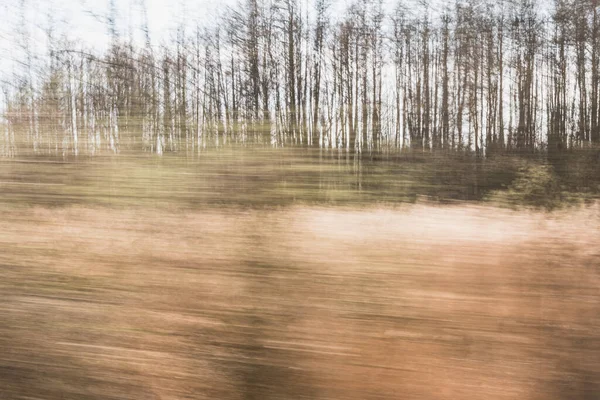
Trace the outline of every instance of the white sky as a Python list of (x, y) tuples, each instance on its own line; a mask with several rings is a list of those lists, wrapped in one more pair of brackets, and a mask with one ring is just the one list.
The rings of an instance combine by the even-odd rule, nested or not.
[[(110, 0), (0, 0), (0, 85), (3, 80), (9, 80), (13, 72), (23, 72), (21, 63), (25, 61), (21, 38), (23, 29), (30, 38), (29, 47), (33, 56), (43, 58), (47, 51), (47, 40), (46, 31), (52, 19), (55, 30), (55, 39), (65, 35), (71, 41), (81, 43), (97, 52), (102, 52), (107, 46), (109, 36), (106, 20), (109, 13)], [(208, 26), (219, 21), (218, 14), (228, 6), (234, 7), (239, 0), (145, 0), (149, 28), (152, 40), (155, 45), (170, 41), (171, 36), (182, 19), (186, 26)], [(128, 27), (135, 26), (133, 34), (136, 40), (142, 40), (141, 23), (141, 0), (114, 0), (117, 10), (117, 25), (120, 29), (121, 36), (129, 36)], [(332, 18), (339, 17), (349, 0), (332, 0), (332, 5), (329, 12)], [(428, 0), (433, 14), (449, 4), (444, 0)], [(386, 13), (391, 13), (397, 0), (384, 0)], [(423, 0), (402, 0), (409, 10), (416, 9), (410, 5)], [(24, 4), (25, 16), (21, 15), (22, 3)], [(298, 0), (303, 3), (307, 1), (312, 3), (313, 0)], [(543, 2), (550, 2), (554, 0), (539, 0)]]
[[(110, 0), (0, 0), (0, 52), (12, 49), (22, 27), (21, 2), (25, 4), (27, 24), (26, 28), (35, 39), (34, 41), (39, 47), (45, 40), (45, 32), (51, 17), (59, 32), (68, 32), (69, 39), (76, 39), (98, 47), (106, 46), (108, 34), (106, 19), (109, 13)], [(149, 28), (154, 42), (159, 43), (162, 39), (166, 39), (183, 18), (187, 26), (194, 26), (198, 23), (203, 26), (215, 23), (220, 12), (228, 6), (235, 7), (238, 0), (145, 0)], [(122, 29), (120, 33), (127, 36), (124, 26), (134, 26), (139, 29), (133, 33), (138, 37), (142, 37), (139, 28), (141, 21), (141, 0), (114, 0), (117, 10), (118, 19), (117, 23)], [(332, 0), (331, 13), (332, 17), (338, 16), (350, 0)], [(384, 0), (387, 8), (390, 12), (397, 0)], [(445, 4), (445, 0), (430, 0), (430, 4)], [(419, 2), (421, 0), (402, 0), (407, 4)], [(304, 3), (311, 0), (299, 0)]]
[[(69, 39), (76, 39), (97, 46), (105, 46), (108, 35), (106, 20), (109, 13), (109, 0), (24, 0), (26, 12), (25, 18), (28, 24), (27, 28), (36, 41), (44, 40), (45, 33), (51, 17), (58, 32), (68, 32)], [(186, 23), (194, 25), (198, 22), (204, 26), (215, 20), (219, 10), (228, 4), (233, 5), (235, 0), (145, 0), (146, 4), (149, 28), (154, 39), (166, 38), (170, 30), (177, 26), (179, 20), (185, 15)], [(1, 0), (0, 5), (0, 42), (2, 48), (13, 46), (10, 42), (16, 40), (21, 26), (21, 0)], [(122, 34), (128, 34), (125, 27), (131, 25), (139, 27), (141, 20), (141, 8), (139, 0), (114, 0), (117, 10), (117, 25), (120, 29)], [(142, 35), (138, 30), (135, 35)]]
[[(21, 75), (24, 71), (22, 63), (26, 61), (22, 38), (23, 30), (30, 39), (28, 46), (33, 57), (32, 64), (36, 66), (35, 58), (44, 59), (48, 53), (47, 40), (47, 30), (51, 23), (55, 27), (54, 39), (64, 38), (100, 53), (107, 48), (109, 36), (107, 21), (110, 0), (0, 0), (0, 87), (6, 82), (12, 82), (14, 73)], [(218, 20), (219, 10), (223, 10), (227, 5), (234, 6), (236, 0), (145, 0), (147, 12), (148, 24), (153, 44), (157, 45), (168, 40), (181, 19), (185, 18), (186, 25), (191, 26), (198, 24), (204, 27)], [(140, 0), (114, 0), (117, 11), (117, 27), (121, 36), (129, 36), (129, 27), (134, 27), (133, 35), (135, 40), (143, 41), (143, 34), (140, 29), (142, 18)]]

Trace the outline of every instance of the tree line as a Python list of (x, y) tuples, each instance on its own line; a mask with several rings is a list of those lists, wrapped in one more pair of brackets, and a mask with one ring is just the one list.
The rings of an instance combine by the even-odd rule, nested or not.
[[(355, 0), (338, 13), (329, 0), (241, 0), (237, 7), (225, 10), (216, 24), (205, 26), (180, 23), (171, 42), (159, 47), (152, 45), (144, 0), (140, 0), (140, 25), (136, 27), (144, 36), (143, 44), (121, 34), (116, 24), (115, 0), (109, 0), (109, 50), (101, 54), (56, 35), (53, 21), (47, 22), (48, 52), (35, 66), (29, 58), (11, 80), (2, 82), (3, 103), (0, 137), (0, 154), (12, 156), (24, 151), (50, 155), (73, 155), (123, 151), (174, 152), (196, 155), (207, 147), (237, 144), (262, 144), (270, 146), (307, 146), (363, 152), (409, 149), (425, 151), (464, 151), (483, 156), (498, 152), (558, 152), (597, 144), (600, 140), (599, 64), (600, 46), (598, 0), (556, 0), (547, 8), (538, 0), (456, 0), (436, 9), (425, 1), (416, 4), (401, 0), (391, 9), (380, 0)], [(17, 41), (27, 55), (30, 41), (22, 31)]]

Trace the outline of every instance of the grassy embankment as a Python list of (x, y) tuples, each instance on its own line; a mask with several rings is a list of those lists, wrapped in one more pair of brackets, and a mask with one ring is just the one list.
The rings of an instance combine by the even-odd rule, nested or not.
[(497, 156), (479, 160), (469, 155), (427, 154), (391, 154), (365, 155), (358, 159), (343, 153), (301, 149), (252, 149), (228, 148), (208, 151), (193, 159), (170, 154), (160, 157), (144, 154), (56, 159), (25, 157), (0, 160), (0, 202), (11, 206), (34, 205), (94, 205), (124, 207), (170, 207), (188, 209), (203, 206), (274, 206), (296, 204), (370, 205), (383, 203), (414, 202), (423, 199), (436, 202), (485, 201), (504, 206), (552, 209), (594, 200), (600, 192), (600, 154), (596, 151), (582, 151), (565, 154), (560, 160), (549, 164), (544, 157)]

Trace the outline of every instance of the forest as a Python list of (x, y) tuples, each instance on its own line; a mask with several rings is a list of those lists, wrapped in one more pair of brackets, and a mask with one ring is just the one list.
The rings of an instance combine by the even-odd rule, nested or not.
[(129, 152), (168, 153), (197, 157), (204, 149), (231, 146), (309, 147), (344, 150), (353, 154), (393, 153), (409, 149), (424, 152), (460, 152), (482, 157), (503, 153), (555, 155), (581, 149), (597, 148), (600, 138), (600, 24), (598, 0), (555, 0), (551, 4), (537, 0), (456, 0), (439, 3), (398, 1), (392, 6), (380, 0), (354, 0), (339, 12), (329, 0), (241, 0), (236, 7), (224, 7), (216, 22), (207, 26), (181, 22), (169, 40), (156, 44), (148, 29), (145, 0), (137, 1), (137, 18), (125, 29), (117, 24), (116, 0), (110, 0), (106, 24), (109, 46), (105, 53), (58, 33), (52, 17), (43, 26), (47, 43), (47, 52), (32, 59), (30, 33), (24, 28), (14, 36), (23, 57), (20, 68), (0, 85), (3, 90), (0, 153), (11, 158), (24, 154), (61, 157)]

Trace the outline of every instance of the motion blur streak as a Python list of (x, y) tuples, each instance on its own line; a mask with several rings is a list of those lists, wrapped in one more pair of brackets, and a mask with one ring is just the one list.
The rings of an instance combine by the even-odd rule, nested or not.
[(0, 217), (0, 399), (397, 399), (596, 399), (600, 392), (600, 291), (600, 209), (596, 206), (552, 213), (515, 211), (469, 205), (447, 206), (419, 205), (388, 207), (362, 207), (212, 208), (155, 212), (150, 208), (131, 210), (83, 205), (63, 207), (1, 208)]

